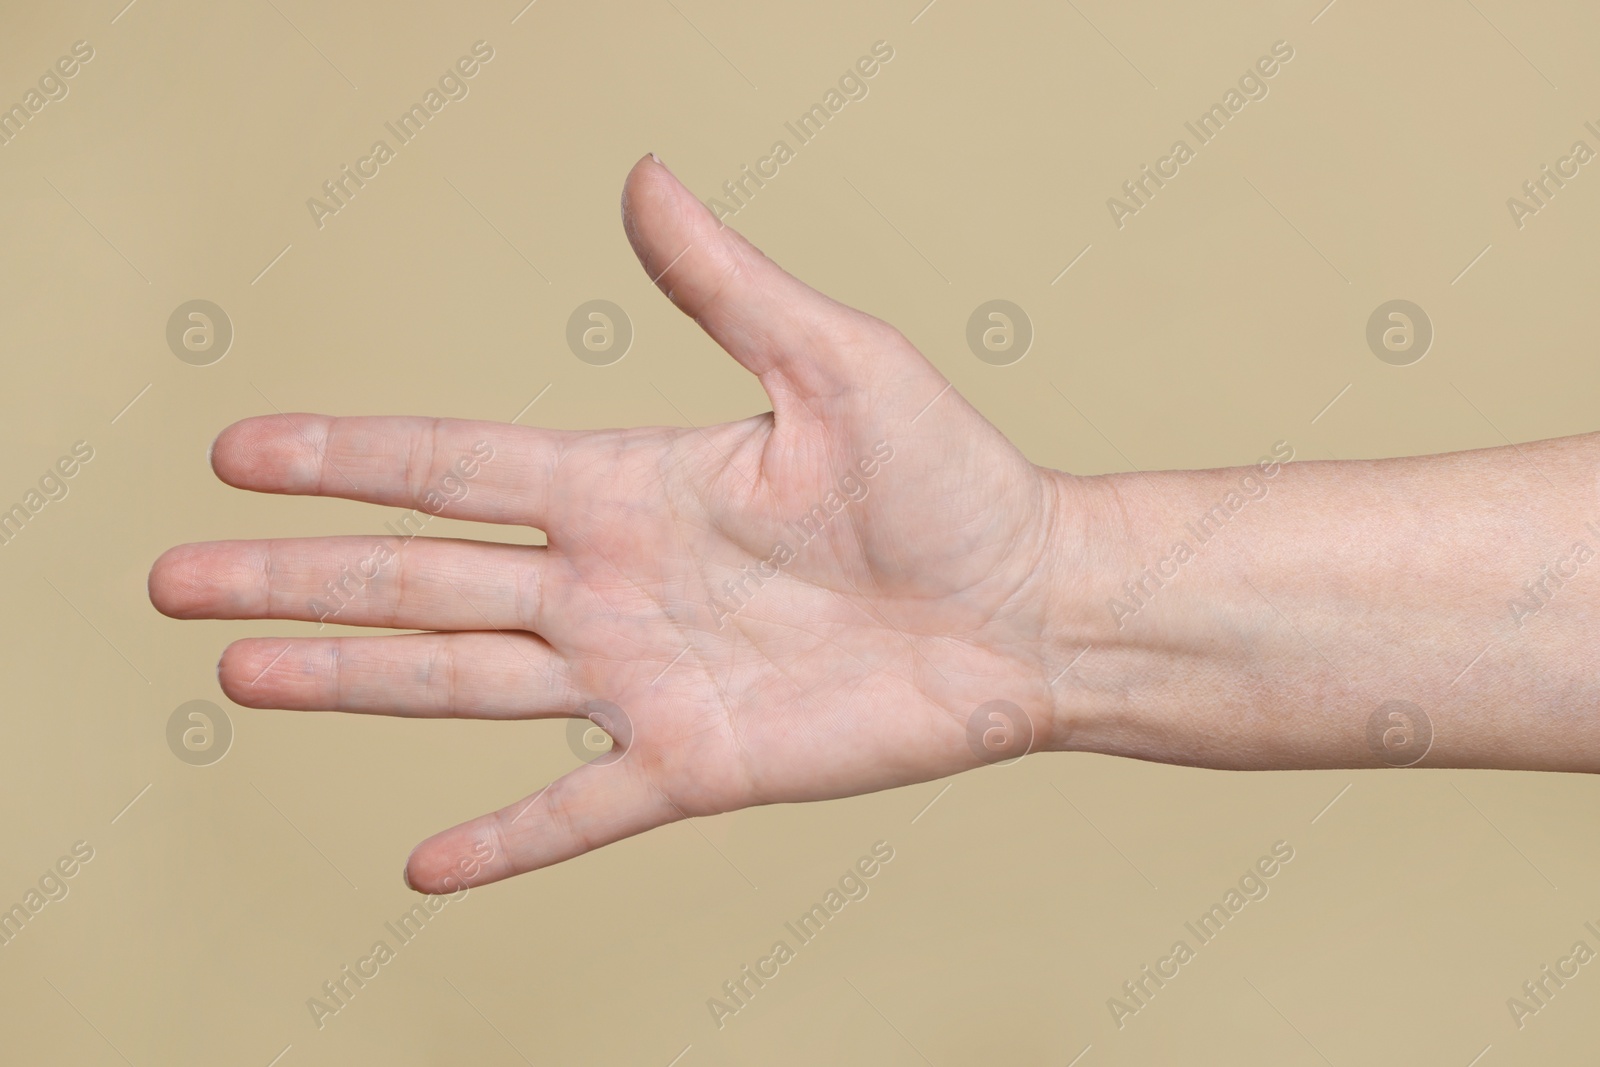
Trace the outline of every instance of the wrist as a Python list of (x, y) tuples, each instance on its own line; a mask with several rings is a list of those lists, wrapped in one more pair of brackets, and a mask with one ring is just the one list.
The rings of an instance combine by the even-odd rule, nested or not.
[(1046, 724), (1039, 746), (1040, 750), (1118, 752), (1129, 747), (1117, 739), (1137, 727), (1139, 699), (1113, 679), (1111, 668), (1130, 681), (1138, 675), (1159, 673), (1144, 651), (1130, 642), (1112, 606), (1121, 585), (1133, 572), (1145, 530), (1158, 523), (1150, 513), (1151, 501), (1122, 475), (1080, 476), (1052, 470), (1041, 470), (1052, 490), (1051, 548), (1045, 569), (1049, 584), (1040, 653), (1040, 669), (1046, 694)]
[(1239, 722), (1267, 713), (1275, 718), (1311, 691), (1325, 688), (1324, 664), (1259, 594), (1258, 585), (1272, 586), (1279, 558), (1270, 551), (1274, 535), (1260, 536), (1273, 516), (1281, 529), (1289, 495), (1293, 449), (1282, 443), (1253, 465), (1215, 470), (1144, 472), (1085, 477), (1049, 472), (1057, 487), (1057, 554), (1051, 629), (1043, 644), (1050, 703), (1047, 749), (1088, 751), (1168, 762), (1221, 766), (1243, 766), (1248, 732), (1240, 733)]

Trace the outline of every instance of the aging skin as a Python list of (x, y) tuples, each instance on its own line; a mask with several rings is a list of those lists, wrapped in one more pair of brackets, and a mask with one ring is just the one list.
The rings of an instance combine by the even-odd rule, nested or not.
[[(1595, 671), (1600, 558), (1578, 562), (1575, 543), (1600, 544), (1584, 523), (1599, 518), (1600, 439), (1588, 436), (1455, 454), (1369, 462), (1294, 462), (1262, 468), (1077, 477), (1031, 464), (894, 327), (809, 289), (716, 219), (656, 159), (646, 156), (628, 175), (622, 201), (624, 228), (647, 274), (765, 387), (773, 411), (721, 426), (568, 432), (452, 419), (275, 415), (236, 422), (215, 440), (211, 465), (226, 484), (259, 492), (340, 497), (546, 531), (547, 548), (416, 536), (210, 542), (174, 547), (157, 560), (148, 582), (154, 606), (174, 618), (317, 620), (327, 581), (359, 565), (363, 579), (332, 621), (421, 632), (379, 636), (241, 640), (227, 647), (218, 668), (225, 693), (242, 706), (416, 716), (571, 717), (597, 699), (624, 709), (621, 758), (583, 766), (519, 801), (426, 839), (407, 861), (407, 883), (434, 894), (538, 869), (675, 820), (762, 804), (842, 797), (948, 776), (984, 762), (970, 741), (974, 711), (995, 700), (1022, 708), (1034, 750), (1084, 750), (1191, 765), (1244, 769), (1384, 766), (1368, 739), (1368, 719), (1388, 700), (1413, 702), (1433, 726), (1423, 766), (1600, 770), (1600, 672)], [(1262, 487), (1201, 545), (1186, 530), (1249, 478)], [(460, 493), (439, 495), (464, 457), (487, 453)], [(1187, 537), (1194, 558), (1157, 567)]]

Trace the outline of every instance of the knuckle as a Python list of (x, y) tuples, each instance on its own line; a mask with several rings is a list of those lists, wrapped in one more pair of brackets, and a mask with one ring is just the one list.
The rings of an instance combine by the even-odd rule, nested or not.
[(535, 559), (517, 569), (514, 578), (514, 616), (522, 628), (538, 632), (543, 612), (544, 600), (544, 572), (539, 560)]

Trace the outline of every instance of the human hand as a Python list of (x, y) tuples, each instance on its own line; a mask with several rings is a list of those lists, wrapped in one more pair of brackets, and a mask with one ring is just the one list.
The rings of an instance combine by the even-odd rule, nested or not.
[[(416, 537), (282, 539), (181, 545), (160, 557), (149, 578), (151, 601), (170, 617), (318, 620), (326, 583), (358, 559), (380, 561), (335, 621), (428, 632), (385, 636), (239, 640), (226, 649), (218, 673), (227, 696), (248, 707), (487, 718), (575, 717), (608, 702), (625, 717), (595, 713), (616, 742), (616, 755), (582, 766), (522, 800), (427, 839), (408, 860), (407, 882), (427, 893), (457, 888), (462, 857), (492, 855), (466, 882), (477, 885), (546, 866), (669, 822), (762, 804), (847, 796), (946, 776), (984, 762), (969, 740), (974, 712), (991, 699), (1024, 708), (1031, 747), (1061, 747), (1067, 734), (1049, 685), (1090, 610), (1075, 606), (1072, 578), (1094, 557), (1087, 483), (1034, 466), (966, 402), (898, 330), (806, 287), (717, 220), (659, 162), (646, 157), (626, 179), (623, 224), (643, 267), (671, 299), (764, 384), (773, 411), (721, 426), (567, 432), (461, 420), (273, 415), (240, 421), (217, 437), (211, 464), (227, 484), (260, 492), (334, 496), (546, 531), (547, 548)], [(465, 464), (473, 468), (469, 492), (441, 499), (436, 488)]]

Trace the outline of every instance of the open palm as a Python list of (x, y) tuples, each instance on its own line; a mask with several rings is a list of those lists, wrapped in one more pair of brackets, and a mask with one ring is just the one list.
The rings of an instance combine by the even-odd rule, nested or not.
[(304, 619), (422, 631), (402, 635), (241, 640), (228, 648), (219, 670), (224, 691), (245, 706), (429, 716), (590, 717), (615, 739), (612, 751), (517, 802), (430, 838), (409, 859), (408, 882), (432, 893), (537, 869), (673, 820), (765, 803), (840, 797), (940, 777), (981, 763), (969, 739), (974, 711), (993, 699), (1020, 704), (1039, 733), (1049, 731), (1050, 634), (1060, 624), (1061, 577), (1077, 568), (1082, 518), (1069, 480), (1031, 465), (892, 327), (810, 290), (717, 220), (662, 166), (648, 156), (628, 175), (623, 220), (642, 265), (667, 295), (764, 384), (774, 411), (718, 427), (565, 432), (463, 420), (277, 415), (245, 420), (220, 434), (211, 461), (220, 478), (245, 490), (342, 497), (546, 531), (547, 548), (401, 535), (181, 545), (160, 557), (149, 578), (153, 603), (172, 617)]

